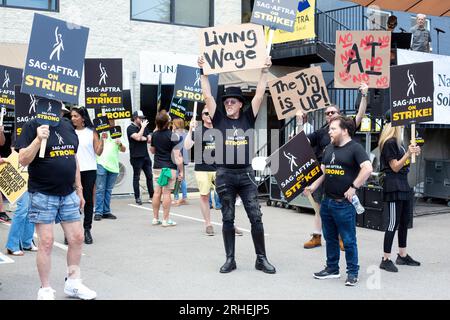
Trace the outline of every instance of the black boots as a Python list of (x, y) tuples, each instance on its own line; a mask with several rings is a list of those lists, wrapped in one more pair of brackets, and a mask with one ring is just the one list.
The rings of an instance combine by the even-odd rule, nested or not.
[(91, 244), (93, 243), (93, 239), (89, 229), (88, 231), (87, 228), (84, 232), (84, 240), (85, 244)]
[(226, 257), (227, 258), (225, 263), (220, 269), (220, 273), (228, 273), (236, 269), (236, 263), (234, 258), (235, 250), (235, 229), (230, 229), (232, 230), (222, 231), (223, 235)]
[(266, 273), (272, 274), (276, 273), (276, 270), (274, 266), (270, 264), (266, 257), (264, 237), (264, 231), (253, 231), (252, 229), (252, 236), (255, 248), (255, 250), (257, 257), (255, 264), (255, 268), (262, 271)]

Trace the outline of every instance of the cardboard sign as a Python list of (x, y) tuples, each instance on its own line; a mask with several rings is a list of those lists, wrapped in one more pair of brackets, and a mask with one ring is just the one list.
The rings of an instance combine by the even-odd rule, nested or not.
[(117, 126), (110, 128), (109, 133), (110, 131), (110, 137), (113, 139), (121, 138), (122, 136), (122, 131), (120, 126)]
[(123, 103), (122, 96), (122, 59), (85, 59), (85, 106), (88, 108), (105, 106), (111, 108), (122, 107)]
[(132, 103), (130, 90), (123, 90), (122, 95), (123, 105), (119, 107), (107, 107), (109, 106), (97, 107), (95, 109), (95, 113), (96, 117), (102, 116), (104, 111), (108, 119), (130, 119), (132, 116)]
[(331, 104), (323, 77), (322, 72), (320, 67), (313, 67), (289, 74), (283, 77), (269, 82), (269, 88), (279, 120), (294, 116), (298, 109), (305, 113), (325, 108)]
[(210, 74), (261, 68), (265, 66), (265, 61), (267, 56), (263, 28), (262, 26), (253, 24), (242, 24), (238, 25), (234, 25), (206, 28), (202, 29), (200, 33), (200, 53), (205, 57), (204, 74)]
[(15, 100), (16, 104), (15, 109), (14, 121), (16, 140), (20, 135), (23, 127), (25, 123), (32, 119), (36, 117), (36, 110), (37, 100), (34, 95), (24, 94), (20, 92), (21, 90), (20, 86), (15, 86)]
[(251, 20), (252, 23), (268, 26), (272, 29), (277, 29), (284, 30), (288, 32), (294, 31), (294, 26), (296, 18), (297, 9), (298, 5), (298, 0), (286, 0), (270, 1), (267, 0), (263, 1), (255, 1), (254, 3)]
[(7, 163), (2, 163), (0, 166), (0, 192), (7, 198), (9, 202), (13, 204), (26, 192), (28, 188), (27, 184), (28, 178), (28, 172), (19, 164), (18, 157), (18, 152), (13, 151), (7, 159), (6, 158)]
[(94, 119), (93, 118), (93, 123), (97, 132), (99, 133), (109, 131), (110, 129), (109, 121), (107, 116), (102, 116)]
[(89, 29), (84, 27), (74, 25), (61, 20), (38, 14), (35, 14), (34, 17), (22, 85), (22, 92), (61, 101), (78, 104), (78, 99)]
[(320, 164), (317, 160), (304, 132), (302, 131), (284, 145), (272, 154), (268, 159), (271, 172), (274, 176), (286, 201), (290, 202), (298, 196), (308, 186), (318, 179), (322, 174)]
[(22, 80), (22, 74), (24, 70), (0, 65), (0, 106), (5, 106), (9, 107), (14, 108), (15, 104), (15, 91), (14, 87), (21, 84)]
[(36, 116), (37, 122), (41, 125), (48, 125), (54, 127), (58, 126), (60, 122), (61, 110), (62, 106), (61, 102), (44, 98), (38, 98), (36, 106)]
[(336, 31), (336, 43), (335, 66), (334, 80), (336, 88), (358, 88), (362, 82), (366, 83), (371, 88), (388, 88), (390, 83), (390, 62), (391, 32), (387, 31), (375, 31), (370, 30), (366, 31)]
[(433, 62), (426, 62), (422, 63), (412, 64), (407, 65), (395, 66), (391, 68), (391, 102), (392, 126), (399, 126), (429, 121), (433, 121), (434, 117), (433, 109), (434, 101)]
[[(178, 65), (176, 79), (174, 87), (174, 98), (180, 98), (184, 100), (195, 101), (204, 103), (204, 97), (202, 93), (200, 77), (200, 69), (187, 66), (183, 65)], [(208, 77), (210, 84), (211, 92), (214, 97), (217, 95), (218, 87), (219, 75), (212, 75)]]

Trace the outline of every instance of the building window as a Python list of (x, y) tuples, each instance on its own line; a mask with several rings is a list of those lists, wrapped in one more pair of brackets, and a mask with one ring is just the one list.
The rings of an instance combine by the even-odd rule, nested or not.
[(59, 0), (0, 0), (0, 6), (19, 8), (31, 9), (35, 10), (58, 11), (59, 5)]
[(171, 0), (131, 0), (131, 19), (134, 20), (156, 22), (201, 27), (206, 27), (213, 26), (213, 0), (185, 0), (181, 1)]

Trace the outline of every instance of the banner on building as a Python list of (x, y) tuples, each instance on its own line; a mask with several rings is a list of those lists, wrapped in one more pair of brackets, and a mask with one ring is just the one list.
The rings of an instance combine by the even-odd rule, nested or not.
[(308, 186), (318, 179), (322, 174), (320, 164), (317, 160), (304, 132), (302, 131), (284, 145), (272, 154), (268, 160), (271, 171), (275, 178), (286, 201), (290, 202), (298, 196)]
[(22, 129), (25, 123), (32, 119), (36, 117), (37, 98), (33, 95), (21, 93), (21, 89), (20, 86), (15, 86), (15, 103), (16, 103), (14, 111), (15, 111), (14, 120), (15, 131), (16, 139), (20, 136)]
[(22, 85), (22, 92), (50, 99), (63, 101), (75, 104), (78, 104), (78, 99), (80, 91), (80, 87), (89, 29), (60, 20), (39, 14), (35, 14), (34, 17)]
[(269, 88), (277, 114), (279, 120), (294, 116), (298, 109), (305, 113), (325, 108), (331, 104), (323, 77), (321, 67), (318, 66), (291, 73), (281, 78), (273, 80), (268, 83)]
[(425, 62), (391, 67), (391, 118), (393, 126), (403, 126), (412, 123), (417, 123), (433, 121), (433, 97), (434, 93), (433, 72), (433, 62)]
[(27, 184), (28, 178), (28, 172), (19, 164), (18, 153), (14, 151), (8, 156), (5, 163), (0, 164), (0, 191), (7, 199), (12, 205), (26, 192), (28, 188)]
[[(174, 87), (174, 99), (180, 99), (191, 101), (204, 103), (204, 97), (202, 93), (201, 82), (201, 76), (199, 68), (195, 68), (188, 66), (182, 65), (178, 65), (176, 79)], [(210, 75), (208, 78), (210, 85), (212, 97), (217, 97), (219, 76), (217, 75)]]
[(387, 31), (369, 31), (336, 31), (336, 50), (335, 59), (334, 86), (337, 88), (358, 88), (362, 82), (366, 83), (370, 88), (376, 88), (381, 89), (388, 88), (390, 84), (390, 61), (391, 39), (391, 32)]
[(200, 52), (205, 57), (204, 74), (211, 74), (253, 69), (263, 68), (267, 57), (263, 28), (262, 26), (253, 24), (242, 24), (238, 25), (232, 25), (208, 28), (201, 29), (200, 34)]
[(109, 108), (121, 108), (123, 104), (122, 95), (122, 79), (123, 75), (122, 68), (122, 59), (85, 59), (85, 106), (88, 108), (105, 106)]
[(111, 106), (95, 107), (95, 113), (96, 117), (102, 116), (104, 111), (108, 119), (131, 119), (132, 113), (132, 105), (131, 94), (130, 90), (122, 90), (122, 96), (123, 106)]
[[(314, 38), (316, 37), (315, 28), (315, 8), (316, 0), (302, 0), (298, 2), (298, 9), (296, 13), (296, 19), (293, 32), (289, 32), (282, 30), (275, 30), (272, 43), (275, 44), (293, 41), (297, 41), (301, 40)], [(265, 29), (267, 39), (270, 28), (265, 28)]]
[(397, 59), (398, 65), (411, 64), (421, 62), (431, 61), (434, 63), (433, 74), (434, 83), (433, 106), (434, 120), (426, 123), (427, 124), (443, 124), (450, 125), (450, 57), (445, 55), (439, 55), (407, 50), (399, 49), (397, 51)]
[(268, 27), (274, 30), (283, 30), (289, 32), (294, 31), (294, 27), (298, 5), (298, 0), (280, 0), (276, 1), (270, 0), (260, 1), (256, 0), (254, 3), (251, 20), (251, 24), (252, 23), (263, 25)]

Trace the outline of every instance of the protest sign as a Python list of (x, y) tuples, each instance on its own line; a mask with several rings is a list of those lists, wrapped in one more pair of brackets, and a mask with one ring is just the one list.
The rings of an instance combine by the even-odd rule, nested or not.
[(251, 20), (251, 23), (253, 23), (267, 26), (274, 30), (277, 29), (284, 30), (290, 32), (294, 31), (294, 27), (296, 16), (297, 9), (298, 5), (298, 0), (286, 0), (270, 1), (266, 0), (264, 1), (255, 1), (254, 3)]
[(8, 107), (2, 107), (3, 113), (3, 119), (2, 124), (4, 128), (4, 133), (8, 135), (12, 134), (14, 130), (14, 123), (15, 115), (14, 108), (12, 107), (6, 106)]
[(122, 59), (85, 59), (85, 105), (87, 108), (105, 106), (111, 108), (119, 108), (123, 106), (122, 93)]
[(74, 25), (61, 20), (35, 13), (34, 17), (22, 85), (22, 92), (52, 99), (78, 104), (78, 99), (89, 29), (84, 27)]
[[(274, 33), (272, 43), (275, 44), (314, 38), (316, 37), (315, 28), (315, 10), (316, 0), (300, 0), (298, 3), (298, 10), (296, 14), (296, 20), (293, 32), (289, 32), (282, 30), (275, 30)], [(266, 39), (268, 39), (270, 28), (265, 28)]]
[[(47, 98), (38, 98), (36, 106), (36, 116), (37, 122), (41, 125), (46, 125), (54, 127), (58, 126), (60, 122), (62, 103), (58, 101), (46, 99)], [(46, 149), (47, 139), (42, 139), (41, 144), (39, 156), (40, 158), (44, 158)]]
[[(183, 65), (178, 65), (176, 79), (174, 87), (174, 98), (180, 98), (186, 100), (200, 102), (204, 103), (204, 97), (202, 93), (200, 77), (200, 70), (201, 69)], [(210, 85), (212, 96), (217, 96), (218, 87), (219, 75), (210, 75), (208, 78)]]
[(113, 126), (115, 127), (111, 127), (109, 131), (110, 133), (110, 137), (113, 139), (121, 138), (122, 136), (122, 131), (120, 126)]
[(109, 121), (107, 116), (102, 116), (94, 119), (93, 122), (95, 128), (98, 133), (109, 131), (110, 129)]
[(391, 104), (392, 126), (400, 126), (429, 121), (433, 121), (434, 86), (433, 79), (433, 62), (418, 63), (391, 67)]
[(15, 111), (14, 120), (16, 140), (20, 135), (23, 127), (25, 123), (32, 119), (36, 117), (36, 108), (37, 100), (34, 95), (24, 94), (20, 92), (21, 90), (20, 86), (15, 86), (15, 103), (16, 103), (14, 111)]
[(264, 67), (267, 55), (263, 29), (262, 26), (253, 24), (234, 25), (206, 28), (200, 30), (200, 51), (206, 60), (203, 68), (206, 75), (210, 74), (261, 68)]
[(14, 87), (21, 84), (22, 80), (22, 74), (24, 70), (0, 65), (0, 106), (5, 106), (14, 108), (15, 104), (15, 91)]
[(269, 88), (274, 104), (277, 113), (278, 119), (283, 119), (289, 117), (294, 116), (298, 108), (303, 114), (325, 108), (331, 104), (323, 77), (322, 72), (320, 67), (314, 67), (295, 72), (269, 82)]
[(358, 88), (362, 82), (366, 83), (370, 88), (388, 88), (390, 83), (390, 62), (391, 32), (387, 31), (376, 31), (369, 30), (365, 31), (336, 31), (336, 46), (335, 63), (334, 80), (336, 88)]
[(12, 205), (26, 192), (28, 188), (27, 184), (28, 178), (28, 172), (19, 164), (18, 153), (14, 151), (7, 158), (5, 163), (0, 164), (0, 191), (7, 199)]
[(315, 157), (314, 152), (310, 145), (304, 132), (302, 131), (295, 136), (271, 155), (268, 160), (270, 168), (285, 199), (288, 203), (297, 197), (308, 186), (318, 179), (322, 174), (319, 163)]
[(132, 115), (132, 108), (131, 95), (130, 90), (122, 90), (122, 97), (123, 105), (115, 107), (111, 106), (103, 106), (95, 108), (95, 115), (98, 117), (103, 115), (103, 113), (110, 119), (130, 119)]

